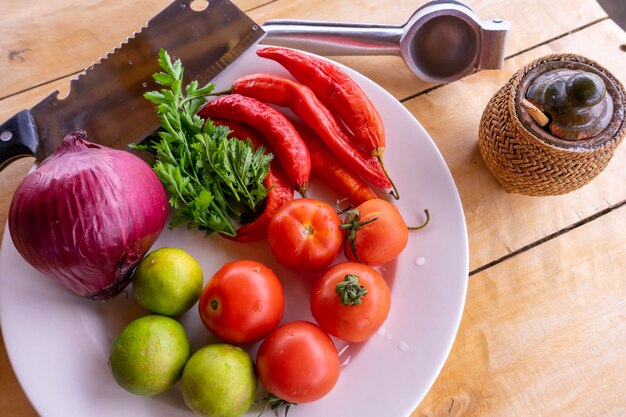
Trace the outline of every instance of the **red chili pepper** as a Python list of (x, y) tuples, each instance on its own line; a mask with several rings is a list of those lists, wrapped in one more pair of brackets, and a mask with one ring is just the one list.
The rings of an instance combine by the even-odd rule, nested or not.
[(269, 143), (274, 154), (281, 164), (291, 182), (301, 195), (305, 197), (310, 174), (311, 166), (310, 156), (306, 146), (293, 126), (285, 116), (270, 106), (255, 99), (235, 94), (220, 97), (207, 103), (198, 113), (202, 118), (221, 118), (244, 123), (258, 131)]
[[(267, 47), (256, 50), (258, 56), (276, 61), (284, 67), (301, 83), (311, 88), (320, 100), (339, 115), (350, 129), (358, 141), (364, 145), (367, 150), (379, 160), (387, 178), (391, 180), (385, 168), (382, 158), (386, 143), (384, 126), (378, 112), (373, 104), (354, 80), (336, 65), (332, 63), (295, 50), (273, 47)], [(393, 196), (398, 200), (399, 194), (397, 188), (394, 186)]]
[(259, 216), (251, 222), (242, 226), (237, 229), (237, 235), (231, 239), (243, 243), (253, 242), (261, 240), (267, 237), (267, 231), (270, 220), (273, 216), (284, 204), (293, 199), (294, 192), (281, 168), (277, 166), (270, 169), (270, 173), (265, 180), (265, 185), (269, 190), (267, 195), (265, 208)]
[(257, 51), (258, 56), (274, 60), (283, 66), (301, 83), (310, 87), (320, 99), (330, 108), (338, 113), (357, 138), (368, 150), (382, 152), (385, 146), (385, 133), (383, 124), (379, 114), (372, 103), (359, 86), (343, 71), (335, 64), (295, 50), (275, 47), (265, 47)]
[[(268, 191), (264, 211), (252, 221), (238, 228), (235, 237), (221, 235), (226, 238), (242, 243), (246, 243), (258, 241), (266, 238), (269, 222), (272, 216), (287, 202), (293, 199), (293, 190), (288, 180), (279, 165), (272, 161), (269, 173), (263, 182)], [(215, 125), (220, 125), (229, 127), (231, 131), (228, 137), (235, 137), (242, 140), (249, 139), (255, 149), (263, 145), (268, 152), (270, 150), (264, 140), (254, 131), (239, 123), (227, 120), (215, 119), (211, 119)]]
[(340, 160), (328, 149), (314, 131), (306, 126), (300, 125), (294, 125), (297, 129), (308, 148), (311, 156), (312, 164), (312, 173), (333, 189), (337, 191), (341, 196), (346, 198), (355, 206), (359, 205), (365, 201), (378, 198), (376, 194), (368, 184), (347, 170)]
[(318, 99), (310, 88), (286, 78), (270, 74), (253, 74), (236, 79), (233, 84), (233, 92), (265, 102), (289, 108), (295, 113), (323, 139), (326, 144), (351, 171), (374, 184), (384, 188), (390, 188), (391, 184), (381, 167), (377, 158), (369, 154), (361, 146), (353, 141), (343, 125), (322, 102)]

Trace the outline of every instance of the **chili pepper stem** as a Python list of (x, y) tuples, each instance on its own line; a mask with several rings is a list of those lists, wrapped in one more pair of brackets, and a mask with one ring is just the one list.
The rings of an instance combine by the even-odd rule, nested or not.
[(424, 228), (429, 224), (430, 220), (430, 214), (428, 209), (425, 209), (424, 212), (426, 216), (426, 219), (421, 225), (417, 226), (407, 226), (407, 229), (410, 230), (419, 230)]
[(307, 184), (304, 184), (300, 186), (297, 191), (301, 196), (302, 198), (306, 198), (307, 196)]
[(383, 161), (381, 148), (377, 148), (377, 149), (372, 152), (372, 153), (378, 160), (385, 175), (390, 182), (392, 186), (393, 190), (388, 193), (395, 199), (398, 200), (400, 199), (400, 195), (398, 190), (395, 184), (391, 178), (387, 170)]
[(212, 96), (221, 96), (231, 94), (235, 91), (233, 89), (232, 87), (228, 89), (220, 92), (214, 93), (209, 94)]

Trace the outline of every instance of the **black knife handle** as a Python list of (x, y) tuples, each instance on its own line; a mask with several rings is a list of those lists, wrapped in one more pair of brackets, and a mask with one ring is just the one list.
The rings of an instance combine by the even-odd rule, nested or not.
[(32, 114), (29, 110), (23, 110), (16, 114), (11, 118), (0, 126), (0, 171), (10, 163), (14, 159), (24, 156), (36, 156), (39, 144), (37, 131)]

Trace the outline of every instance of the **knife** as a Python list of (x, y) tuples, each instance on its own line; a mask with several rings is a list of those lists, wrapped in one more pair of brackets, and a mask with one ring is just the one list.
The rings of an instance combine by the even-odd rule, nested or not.
[(68, 97), (60, 98), (57, 90), (30, 109), (21, 111), (0, 126), (0, 172), (12, 159), (30, 155), (40, 162), (60, 145), (64, 136), (75, 130), (85, 130), (90, 141), (115, 148), (124, 148), (129, 144), (141, 141), (157, 130), (160, 124), (153, 105), (142, 96), (146, 92), (158, 88), (151, 75), (159, 71), (158, 54), (161, 48), (166, 49), (172, 57), (181, 59), (185, 68), (185, 75), (188, 80), (197, 80), (202, 85), (212, 80), (245, 51), (257, 43), (265, 32), (243, 12), (228, 0), (211, 0), (203, 11), (196, 11), (191, 8), (192, 0), (176, 0), (148, 22), (144, 28), (98, 62), (87, 69), (71, 82)]

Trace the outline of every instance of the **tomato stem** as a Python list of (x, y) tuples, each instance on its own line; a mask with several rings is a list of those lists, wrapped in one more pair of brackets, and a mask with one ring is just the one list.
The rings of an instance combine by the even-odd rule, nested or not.
[(424, 212), (426, 216), (426, 219), (421, 225), (417, 226), (407, 226), (407, 229), (410, 230), (419, 230), (424, 228), (429, 224), (430, 220), (430, 214), (428, 209), (425, 209)]
[(336, 284), (335, 289), (337, 294), (338, 294), (343, 305), (350, 306), (359, 306), (362, 302), (362, 297), (368, 293), (367, 289), (359, 284), (359, 276), (352, 274), (346, 274), (343, 281)]
[(278, 411), (281, 407), (285, 407), (284, 412), (284, 417), (287, 417), (288, 412), (291, 407), (297, 405), (296, 403), (292, 403), (284, 400), (271, 393), (266, 396), (255, 401), (258, 402), (266, 402), (265, 407), (258, 416), (259, 417), (267, 411), (268, 407), (275, 412), (278, 417)]
[(348, 216), (345, 223), (340, 226), (341, 229), (348, 229), (347, 237), (352, 253), (357, 261), (362, 264), (363, 262), (359, 257), (357, 253), (356, 246), (356, 231), (360, 228), (379, 219), (378, 217), (362, 222), (358, 220), (360, 215), (358, 208), (351, 210), (346, 210), (345, 212)]
[(399, 191), (395, 184), (391, 178), (387, 170), (383, 161), (382, 154), (380, 153), (375, 152), (374, 154), (380, 163), (382, 169), (385, 175), (391, 184), (392, 185), (392, 189), (389, 193), (394, 199), (399, 200), (400, 196)]

